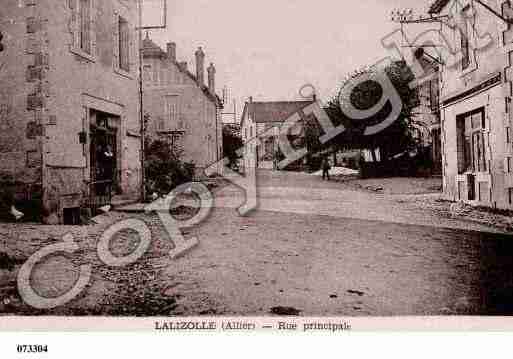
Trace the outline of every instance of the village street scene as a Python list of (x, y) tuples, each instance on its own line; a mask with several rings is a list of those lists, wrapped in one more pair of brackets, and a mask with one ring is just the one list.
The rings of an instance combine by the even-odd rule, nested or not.
[[(3, 0), (0, 16), (0, 278), (0, 316), (108, 316), (112, 317), (201, 316), (504, 316), (513, 315), (513, 74), (513, 4), (507, 0), (366, 0), (354, 5), (354, 16), (340, 23), (332, 12), (318, 29), (304, 29), (301, 23), (322, 13), (315, 7), (286, 0), (261, 5), (167, 0)], [(256, 29), (262, 17), (267, 17), (269, 29)], [(243, 19), (223, 22), (230, 12)], [(280, 21), (294, 13), (286, 29)]]

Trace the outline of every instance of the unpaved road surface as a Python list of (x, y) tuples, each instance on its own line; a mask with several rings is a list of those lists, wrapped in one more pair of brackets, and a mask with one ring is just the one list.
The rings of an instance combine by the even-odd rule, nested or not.
[[(200, 244), (175, 261), (167, 256), (172, 244), (156, 215), (140, 214), (112, 214), (104, 225), (62, 228), (21, 225), (4, 225), (0, 232), (5, 247), (11, 255), (23, 259), (48, 243), (53, 243), (67, 232), (74, 234), (82, 249), (73, 256), (51, 258), (39, 267), (33, 277), (34, 286), (44, 295), (57, 295), (76, 281), (78, 264), (93, 263), (93, 275), (90, 286), (75, 300), (51, 311), (36, 311), (24, 305), (9, 288), (20, 265), (12, 271), (0, 271), (4, 292), (9, 292), (10, 303), (1, 308), (4, 313), (35, 314), (117, 315), (269, 315), (275, 307), (290, 307), (303, 316), (359, 316), (481, 314), (513, 314), (513, 245), (510, 236), (495, 228), (458, 218), (443, 216), (434, 208), (424, 205), (435, 194), (423, 193), (420, 197), (358, 190), (342, 183), (324, 182), (319, 178), (303, 174), (261, 172), (258, 179), (260, 204), (257, 210), (243, 218), (235, 210), (243, 201), (243, 191), (232, 186), (217, 190), (216, 205), (208, 219), (197, 227), (185, 230), (186, 237), (198, 237)], [(110, 223), (129, 217), (141, 218), (151, 227), (153, 239), (150, 250), (139, 262), (124, 268), (109, 268), (99, 261), (95, 250), (99, 236)], [(136, 233), (125, 231), (113, 240), (112, 251), (120, 255), (129, 253), (138, 243)]]

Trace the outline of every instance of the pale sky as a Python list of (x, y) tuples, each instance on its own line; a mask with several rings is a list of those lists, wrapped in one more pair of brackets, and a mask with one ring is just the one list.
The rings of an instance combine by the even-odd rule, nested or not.
[(150, 31), (151, 38), (164, 48), (167, 41), (177, 42), (177, 61), (188, 61), (191, 72), (195, 72), (194, 53), (198, 46), (202, 46), (206, 54), (207, 65), (213, 61), (217, 69), (217, 91), (221, 96), (224, 85), (230, 89), (232, 98), (236, 98), (239, 114), (243, 103), (250, 95), (256, 100), (294, 100), (299, 98), (298, 91), (305, 83), (313, 84), (323, 100), (333, 94), (346, 74), (364, 66), (374, 64), (388, 54), (381, 44), (381, 39), (399, 26), (389, 19), (393, 8), (414, 8), (417, 14), (423, 14), (433, 0), (422, 1), (416, 0), (261, 0), (257, 1), (239, 0), (168, 0), (168, 29)]

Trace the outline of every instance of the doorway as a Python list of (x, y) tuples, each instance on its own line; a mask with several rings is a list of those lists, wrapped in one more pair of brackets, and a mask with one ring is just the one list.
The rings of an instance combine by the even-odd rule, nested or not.
[(119, 193), (119, 168), (118, 147), (118, 131), (119, 117), (115, 116), (99, 111), (91, 110), (90, 119), (90, 170), (91, 186), (90, 190), (91, 196), (91, 209), (95, 215), (100, 208), (111, 204), (113, 194)]

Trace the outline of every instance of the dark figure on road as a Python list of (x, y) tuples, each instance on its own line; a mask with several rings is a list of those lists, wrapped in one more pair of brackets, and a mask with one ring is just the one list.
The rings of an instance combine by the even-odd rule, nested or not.
[(322, 177), (323, 181), (325, 179), (330, 180), (329, 171), (331, 168), (328, 158), (325, 157), (323, 160), (322, 165), (322, 169), (323, 173)]

